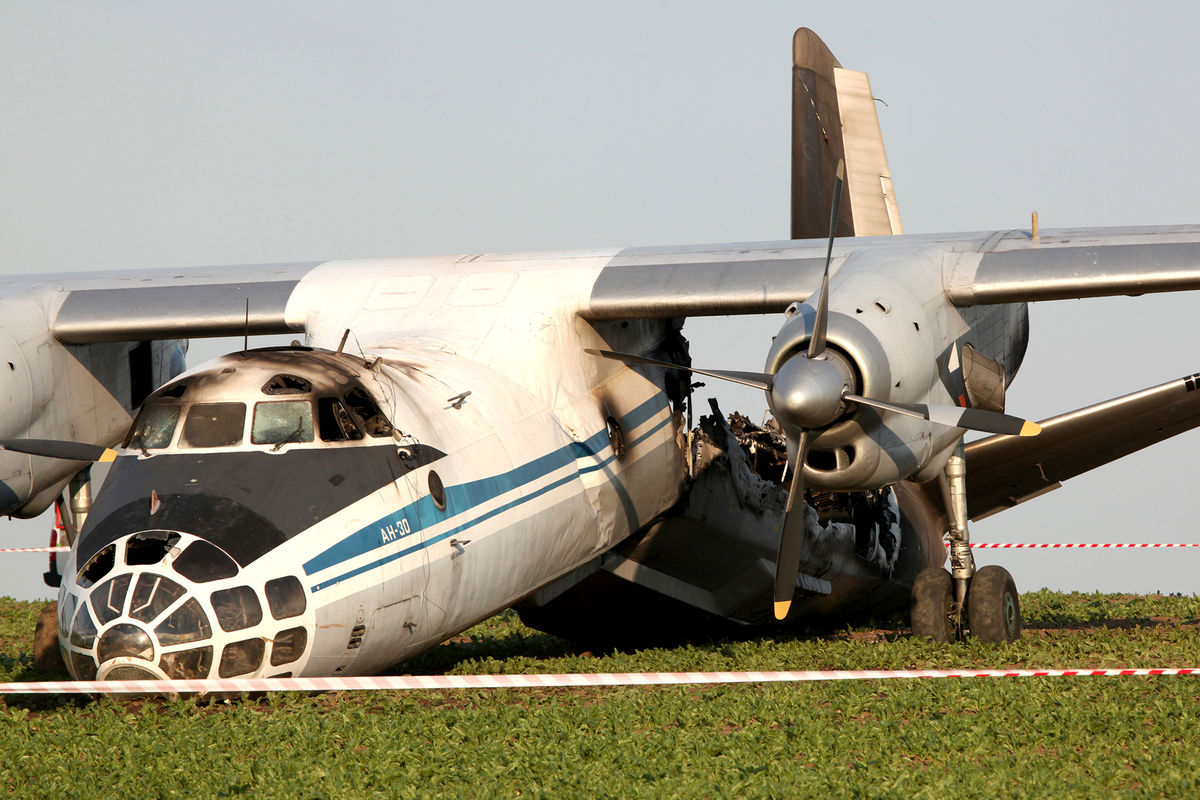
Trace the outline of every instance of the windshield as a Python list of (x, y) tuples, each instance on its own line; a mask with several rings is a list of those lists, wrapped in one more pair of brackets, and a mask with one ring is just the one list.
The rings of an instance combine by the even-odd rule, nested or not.
[(246, 408), (245, 404), (238, 402), (196, 404), (189, 409), (183, 428), (180, 444), (184, 447), (202, 448), (235, 446), (242, 442)]
[(126, 447), (142, 450), (164, 448), (170, 445), (177, 422), (181, 413), (181, 407), (173, 404), (149, 404), (144, 406), (132, 429)]
[(314, 438), (314, 430), (312, 404), (307, 400), (299, 401), (271, 401), (259, 402), (255, 407), (251, 436), (252, 443), (280, 445), (291, 442), (312, 442)]

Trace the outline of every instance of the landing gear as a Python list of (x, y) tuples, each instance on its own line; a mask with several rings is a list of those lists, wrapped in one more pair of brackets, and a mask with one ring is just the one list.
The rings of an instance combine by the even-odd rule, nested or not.
[(951, 642), (961, 638), (961, 616), (953, 598), (953, 582), (951, 576), (944, 568), (930, 567), (921, 571), (915, 580), (912, 592), (911, 623), (913, 636), (930, 638), (938, 642)]
[(928, 637), (940, 642), (949, 642), (962, 638), (964, 623), (972, 636), (984, 642), (995, 643), (1015, 641), (1020, 635), (1022, 627), (1019, 599), (1012, 576), (1001, 566), (988, 566), (976, 571), (968, 536), (964, 453), (961, 442), (947, 463), (941, 479), (941, 488), (949, 522), (947, 537), (950, 548), (951, 573), (939, 567), (930, 567), (918, 574), (912, 593), (911, 622), (913, 635)]
[(1012, 576), (1002, 567), (992, 565), (981, 568), (971, 579), (968, 596), (968, 622), (972, 636), (984, 642), (995, 643), (1011, 642), (1019, 638), (1022, 628), (1019, 599)]

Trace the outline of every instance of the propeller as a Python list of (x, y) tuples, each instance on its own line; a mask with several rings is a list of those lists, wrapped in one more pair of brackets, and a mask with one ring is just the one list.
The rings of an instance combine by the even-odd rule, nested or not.
[[(771, 400), (800, 401), (800, 406), (808, 405), (811, 413), (796, 416), (813, 418), (831, 416), (825, 424), (837, 418), (842, 406), (842, 399), (849, 390), (849, 374), (837, 375), (827, 367), (836, 367), (837, 362), (825, 357), (828, 316), (829, 271), (844, 180), (844, 161), (839, 159), (833, 188), (826, 259), (821, 283), (815, 304), (816, 314), (803, 366), (823, 365), (819, 370), (807, 370), (808, 374), (798, 374), (786, 391), (776, 394), (774, 379), (768, 394)], [(795, 592), (809, 507), (803, 500), (804, 487), (804, 467), (808, 447), (810, 426), (801, 425), (794, 450), (794, 458), (790, 465), (792, 475), (776, 559), (776, 571), (773, 589), (773, 607), (775, 619), (780, 620), (787, 618)], [(787, 367), (801, 360), (793, 357), (780, 368), (779, 373), (798, 371)], [(832, 388), (840, 377), (841, 385), (834, 395), (822, 394), (826, 387)], [(793, 513), (797, 497), (802, 505), (798, 513)], [(836, 401), (831, 409), (829, 399)]]
[[(792, 603), (810, 506), (801, 501), (805, 490), (803, 469), (812, 433), (832, 424), (846, 413), (847, 402), (923, 419), (939, 425), (994, 434), (1029, 436), (1039, 434), (1041, 426), (1027, 420), (988, 410), (874, 400), (852, 392), (854, 368), (838, 351), (826, 349), (829, 312), (829, 273), (839, 208), (844, 181), (844, 163), (839, 161), (834, 185), (826, 260), (820, 286), (806, 302), (816, 312), (806, 352), (786, 359), (774, 374), (723, 370), (706, 370), (620, 352), (590, 349), (584, 352), (628, 363), (676, 369), (763, 389), (775, 416), (794, 439), (788, 466), (792, 476), (778, 548), (774, 586), (774, 613), (777, 620), (785, 619)], [(800, 510), (794, 509), (799, 498)]]
[(44, 457), (75, 461), (106, 463), (113, 461), (117, 454), (115, 450), (98, 445), (58, 440), (36, 439), (0, 439), (0, 449), (12, 452)]

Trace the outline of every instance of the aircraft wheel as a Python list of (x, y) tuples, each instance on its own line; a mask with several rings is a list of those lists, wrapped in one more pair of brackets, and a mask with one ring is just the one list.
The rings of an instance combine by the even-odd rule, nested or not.
[(998, 643), (1014, 641), (1020, 637), (1022, 625), (1018, 593), (1010, 573), (1002, 567), (991, 565), (979, 569), (972, 578), (968, 593), (968, 623), (972, 636), (983, 642)]
[(49, 674), (66, 671), (58, 641), (58, 606), (57, 601), (52, 601), (44, 606), (40, 613), (34, 634), (34, 666), (40, 673)]
[(953, 582), (949, 571), (939, 567), (928, 567), (919, 573), (914, 583), (912, 592), (911, 619), (912, 633), (914, 637), (927, 637), (939, 642), (951, 642), (957, 639), (958, 628), (953, 617), (954, 606)]

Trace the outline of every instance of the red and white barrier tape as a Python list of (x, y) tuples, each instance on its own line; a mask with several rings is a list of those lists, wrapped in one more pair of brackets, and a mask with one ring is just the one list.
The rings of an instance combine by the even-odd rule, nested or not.
[[(971, 543), (971, 548), (994, 549), (1033, 548), (1040, 549), (1074, 548), (1095, 549), (1118, 548), (1193, 548), (1200, 547), (1200, 543), (1079, 543), (1075, 542), (1061, 543), (1030, 543), (1008, 542), (981, 542), (979, 543)], [(950, 546), (947, 541), (945, 546)]]
[(987, 678), (1105, 676), (1200, 676), (1200, 668), (1138, 668), (1133, 669), (857, 670), (766, 671), (760, 672), (682, 672), (470, 675), (298, 678), (247, 678), (241, 679), (20, 682), (0, 683), (0, 694), (162, 694), (230, 692), (427, 690), (723, 684), (938, 678)]
[[(1200, 543), (1081, 543), (1077, 542), (1059, 543), (984, 542), (971, 543), (971, 548), (988, 549), (1011, 549), (1022, 548), (1045, 549), (1073, 548), (1092, 549), (1125, 548), (1200, 548)], [(56, 553), (69, 552), (70, 547), (25, 547), (21, 548), (0, 548), (0, 553)]]
[(61, 546), (54, 547), (33, 547), (11, 548), (0, 548), (0, 553), (50, 553), (69, 552), (71, 547)]
[[(1200, 548), (1200, 543), (1080, 543), (1076, 542), (1062, 543), (981, 542), (971, 543), (971, 548), (990, 549), (1006, 549), (1025, 548), (1046, 549), (1069, 548), (1099, 549), (1116, 548)], [(19, 548), (0, 548), (0, 553), (56, 553), (69, 552), (70, 547), (23, 547)]]

